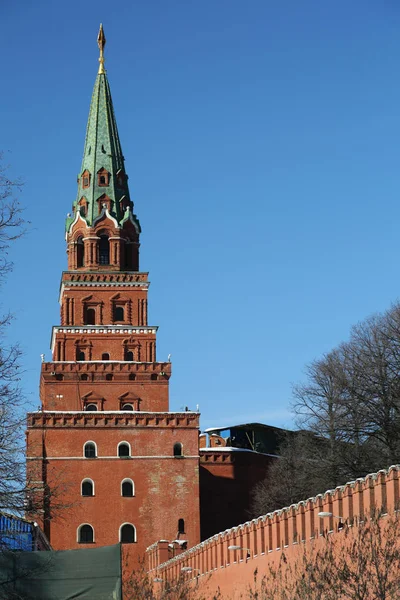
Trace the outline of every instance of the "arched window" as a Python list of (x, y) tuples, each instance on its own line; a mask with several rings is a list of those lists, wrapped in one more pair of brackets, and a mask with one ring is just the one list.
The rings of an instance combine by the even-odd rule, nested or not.
[(122, 442), (118, 444), (118, 456), (122, 458), (130, 457), (131, 453), (130, 446), (127, 442)]
[(123, 524), (120, 528), (120, 542), (123, 543), (135, 543), (136, 541), (136, 531), (135, 527), (131, 524), (125, 523), (127, 524)]
[(103, 361), (107, 361), (110, 360), (110, 356), (109, 353), (103, 353), (102, 355), (102, 359)]
[(85, 410), (88, 411), (97, 411), (98, 409), (97, 405), (93, 403), (90, 403), (86, 405)]
[(178, 442), (174, 444), (173, 449), (173, 453), (174, 457), (182, 457), (183, 455), (183, 448), (181, 443)]
[(102, 265), (108, 265), (109, 263), (109, 240), (107, 236), (108, 235), (102, 235), (100, 236), (99, 247), (99, 264)]
[(116, 306), (114, 310), (114, 321), (124, 321), (124, 308), (121, 306)]
[(134, 410), (132, 404), (124, 404), (121, 408), (121, 410), (128, 411), (132, 411)]
[(77, 351), (76, 358), (77, 361), (85, 361), (85, 352), (81, 350), (78, 349)]
[(82, 481), (81, 486), (81, 495), (84, 496), (94, 496), (94, 484), (92, 480), (90, 479), (86, 479)]
[(134, 495), (134, 484), (132, 480), (130, 479), (126, 479), (122, 481), (121, 488), (121, 495), (124, 497), (133, 497)]
[(134, 355), (133, 351), (127, 351), (125, 356), (125, 360), (128, 361), (134, 361)]
[(84, 457), (87, 458), (95, 458), (97, 455), (97, 451), (96, 444), (93, 442), (86, 442), (84, 446)]
[(77, 255), (77, 268), (83, 267), (84, 265), (84, 245), (83, 238), (79, 237), (77, 241), (76, 249)]
[(85, 315), (85, 324), (94, 325), (95, 325), (96, 321), (96, 313), (94, 308), (86, 308)]
[(184, 519), (180, 518), (178, 521), (178, 534), (184, 534), (185, 532), (185, 526)]
[(94, 531), (92, 526), (88, 524), (84, 524), (79, 526), (78, 531), (78, 542), (81, 543), (94, 543)]

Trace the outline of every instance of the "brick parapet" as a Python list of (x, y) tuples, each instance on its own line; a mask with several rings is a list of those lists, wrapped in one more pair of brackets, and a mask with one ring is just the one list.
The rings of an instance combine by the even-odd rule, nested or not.
[(27, 414), (27, 424), (28, 428), (62, 428), (68, 427), (77, 428), (97, 428), (102, 427), (113, 428), (117, 427), (136, 428), (165, 428), (176, 429), (182, 428), (198, 429), (199, 425), (199, 413), (193, 413), (189, 412), (179, 413), (134, 412), (128, 411), (124, 412), (120, 411), (98, 412), (74, 411), (42, 411)]
[(41, 376), (46, 380), (53, 378), (57, 374), (76, 376), (76, 374), (88, 374), (99, 375), (104, 374), (125, 375), (134, 374), (141, 375), (139, 374), (150, 375), (155, 373), (163, 377), (170, 379), (172, 367), (170, 362), (140, 362), (118, 361), (55, 361), (53, 362), (46, 362), (42, 363)]
[[(216, 570), (229, 567), (244, 561), (248, 562), (262, 555), (270, 555), (271, 559), (285, 547), (289, 549), (297, 545), (301, 542), (306, 543), (330, 531), (334, 532), (340, 530), (340, 519), (333, 517), (341, 517), (342, 521), (351, 524), (358, 519), (362, 519), (378, 510), (384, 513), (397, 510), (399, 505), (399, 481), (400, 465), (394, 465), (388, 469), (373, 473), (308, 499), (257, 518), (253, 520), (219, 533), (191, 548), (177, 557), (155, 567), (149, 563), (149, 568), (157, 571), (157, 576), (171, 581), (178, 578), (184, 565), (200, 570), (200, 575), (210, 574)], [(329, 512), (334, 516), (325, 518), (318, 517), (318, 512)], [(243, 549), (228, 551), (228, 546), (239, 546)]]
[(139, 284), (148, 283), (148, 272), (96, 272), (74, 271), (64, 271), (62, 274), (62, 282), (66, 284), (69, 283), (81, 283), (89, 285), (100, 283), (108, 283), (112, 285), (124, 283), (137, 283)]

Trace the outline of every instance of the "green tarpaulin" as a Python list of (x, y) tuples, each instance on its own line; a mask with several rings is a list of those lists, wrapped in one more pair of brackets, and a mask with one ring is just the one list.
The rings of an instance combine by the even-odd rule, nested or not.
[(117, 545), (97, 548), (62, 551), (27, 552), (17, 551), (0, 552), (0, 600), (7, 600), (104, 600), (122, 600), (121, 589), (121, 545)]

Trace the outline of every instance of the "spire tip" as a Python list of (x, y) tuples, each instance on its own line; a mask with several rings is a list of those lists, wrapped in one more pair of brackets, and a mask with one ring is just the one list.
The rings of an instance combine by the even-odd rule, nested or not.
[(102, 24), (100, 24), (100, 27), (97, 39), (98, 46), (100, 51), (99, 62), (99, 68), (98, 72), (99, 74), (103, 74), (105, 73), (104, 62), (104, 49), (106, 42), (106, 40)]

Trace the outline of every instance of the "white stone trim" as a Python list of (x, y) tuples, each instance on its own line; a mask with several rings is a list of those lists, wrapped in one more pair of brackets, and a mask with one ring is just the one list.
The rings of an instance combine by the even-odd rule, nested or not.
[[(77, 543), (95, 543), (95, 532), (94, 528), (91, 524), (87, 523), (82, 523), (78, 526), (77, 531)], [(90, 526), (93, 532), (93, 542), (80, 542), (80, 531), (83, 526), (84, 526), (86, 525)]]
[[(131, 458), (132, 456), (131, 449), (131, 445), (128, 441), (124, 440), (123, 440), (119, 442), (117, 446), (117, 457), (120, 458)], [(129, 453), (128, 457), (122, 456), (124, 457), (119, 456), (119, 447), (123, 445), (127, 445), (129, 449)], [(129, 412), (131, 412), (130, 410)]]
[(86, 460), (90, 460), (85, 455), (85, 449), (86, 445), (90, 443), (94, 444), (95, 448), (95, 456), (97, 459), (98, 453), (97, 443), (92, 440), (87, 440), (83, 445), (83, 458)]
[(121, 533), (122, 527), (124, 527), (126, 525), (133, 527), (134, 531), (134, 542), (132, 543), (137, 543), (137, 533), (136, 528), (132, 523), (128, 522), (125, 522), (121, 524), (119, 528), (119, 541), (121, 544)]
[(131, 497), (131, 496), (123, 496), (122, 489), (123, 483), (124, 483), (128, 482), (132, 484), (132, 496), (133, 498), (135, 495), (135, 486), (134, 481), (130, 478), (124, 478), (121, 482), (120, 486), (121, 496), (122, 497)]
[[(88, 458), (76, 456), (65, 456), (61, 457), (49, 456), (44, 457), (40, 456), (34, 457), (26, 457), (26, 460), (42, 460), (46, 457), (46, 460), (82, 460), (86, 461), (93, 460)], [(154, 459), (158, 460), (165, 459), (173, 460), (175, 457), (172, 455), (162, 455), (140, 456), (135, 455), (126, 458), (126, 460), (145, 460)], [(122, 459), (117, 456), (100, 456), (96, 455), (96, 461), (105, 460), (116, 460), (120, 461)], [(186, 455), (183, 457), (185, 460), (190, 459), (194, 459), (198, 460), (200, 458), (199, 455)]]
[(101, 212), (99, 216), (93, 221), (92, 225), (93, 229), (99, 221), (104, 217), (104, 215), (111, 220), (114, 224), (116, 229), (120, 229), (120, 226), (115, 218), (109, 213), (108, 209), (103, 207)]
[(81, 214), (79, 208), (75, 213), (75, 217), (73, 221), (70, 226), (68, 231), (66, 231), (65, 238), (67, 242), (68, 240), (68, 236), (72, 234), (74, 227), (77, 223), (79, 219), (81, 219), (85, 226), (88, 227), (87, 221), (83, 218)]
[[(95, 485), (94, 480), (88, 477), (83, 478), (80, 485), (80, 492), (82, 497), (94, 497), (95, 495)], [(92, 490), (93, 492), (91, 496), (83, 496), (82, 491), (82, 484), (86, 482), (90, 482), (92, 485)]]

